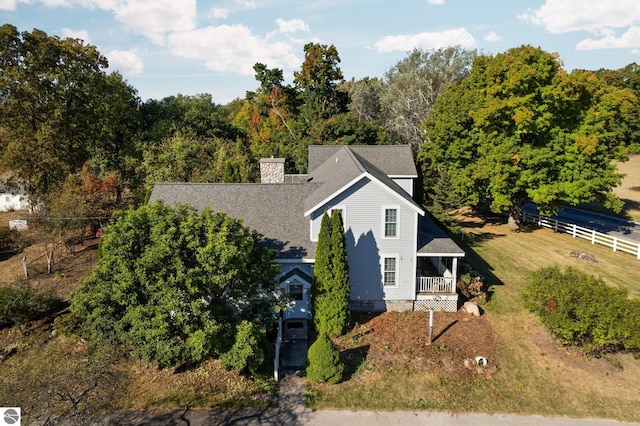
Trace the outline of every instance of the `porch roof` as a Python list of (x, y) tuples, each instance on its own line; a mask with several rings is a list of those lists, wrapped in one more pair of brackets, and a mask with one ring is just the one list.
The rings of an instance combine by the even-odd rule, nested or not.
[(419, 222), (418, 241), (418, 247), (417, 256), (422, 257), (444, 256), (445, 257), (465, 257), (465, 252), (455, 242), (442, 231), (427, 214), (418, 218)]

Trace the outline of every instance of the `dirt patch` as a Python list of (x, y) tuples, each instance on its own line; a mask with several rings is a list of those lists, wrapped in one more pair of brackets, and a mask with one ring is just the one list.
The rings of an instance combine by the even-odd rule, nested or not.
[(96, 264), (98, 240), (94, 238), (87, 239), (81, 244), (71, 247), (59, 246), (54, 251), (54, 261), (51, 275), (47, 271), (46, 247), (41, 243), (34, 243), (24, 249), (22, 253), (12, 254), (4, 254), (0, 263), (0, 285), (13, 283), (17, 280), (24, 280), (25, 276), (22, 258), (26, 259), (28, 275), (28, 282), (33, 288), (47, 292), (61, 299), (66, 300), (74, 289), (80, 285), (83, 279), (87, 277)]
[(609, 376), (613, 377), (614, 373), (620, 373), (623, 369), (623, 364), (620, 360), (623, 358), (620, 354), (597, 357), (585, 355), (581, 349), (576, 347), (560, 345), (555, 340), (552, 334), (547, 330), (541, 327), (531, 327), (528, 331), (528, 340), (535, 349), (536, 358), (543, 368), (560, 366), (564, 369), (576, 371), (580, 371), (594, 377), (602, 377)]
[[(416, 371), (440, 371), (440, 377), (448, 379), (483, 376), (488, 377), (497, 371), (500, 366), (495, 353), (496, 337), (487, 319), (483, 317), (474, 317), (467, 313), (459, 312), (451, 313), (438, 311), (434, 315), (434, 322), (431, 345), (429, 342), (429, 314), (425, 312), (386, 312), (378, 315), (354, 314), (354, 325), (346, 335), (336, 339), (336, 343), (341, 351), (347, 367), (347, 374), (353, 374), (366, 361), (368, 369), (395, 367), (406, 367)], [(488, 360), (488, 364), (479, 368), (476, 363), (476, 357), (482, 357)]]

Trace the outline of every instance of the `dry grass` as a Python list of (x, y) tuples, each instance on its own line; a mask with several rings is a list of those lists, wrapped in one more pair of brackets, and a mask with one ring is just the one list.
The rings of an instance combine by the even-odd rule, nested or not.
[(640, 221), (640, 154), (631, 155), (629, 161), (618, 164), (618, 171), (626, 175), (624, 178), (620, 187), (614, 189), (614, 193), (625, 202), (625, 206), (624, 211), (628, 213), (635, 221)]
[[(0, 363), (0, 406), (20, 406), (27, 422), (42, 422), (49, 416), (52, 424), (61, 419), (66, 419), (66, 424), (88, 424), (88, 418), (101, 413), (111, 413), (123, 410), (172, 409), (179, 407), (203, 408), (227, 406), (264, 406), (270, 402), (256, 401), (252, 397), (262, 393), (274, 395), (276, 391), (273, 380), (250, 380), (224, 368), (218, 361), (211, 360), (188, 369), (169, 369), (161, 370), (137, 361), (123, 359), (122, 353), (113, 352), (113, 348), (105, 348), (105, 353), (96, 354), (87, 351), (83, 343), (61, 337), (50, 338), (52, 324), (45, 321), (31, 324), (28, 329), (2, 330), (2, 342), (14, 341), (10, 346), (15, 347), (13, 354)], [(73, 400), (78, 401), (78, 413), (73, 415), (66, 411), (73, 407)]]
[[(576, 350), (558, 347), (533, 315), (523, 310), (520, 300), (520, 292), (525, 282), (527, 272), (550, 265), (571, 266), (602, 277), (608, 284), (627, 288), (634, 297), (640, 297), (640, 261), (628, 254), (614, 253), (608, 248), (543, 229), (527, 233), (513, 233), (504, 227), (487, 227), (475, 229), (470, 249), (477, 265), (485, 269), (494, 281), (493, 296), (488, 308), (488, 316), (499, 337), (498, 353), (502, 362), (504, 375), (499, 388), (505, 394), (501, 401), (493, 401), (494, 410), (563, 415), (607, 417), (635, 421), (640, 420), (640, 362), (629, 355), (620, 354), (604, 359), (587, 359)], [(568, 256), (571, 251), (587, 252), (594, 256), (598, 263), (590, 263)]]

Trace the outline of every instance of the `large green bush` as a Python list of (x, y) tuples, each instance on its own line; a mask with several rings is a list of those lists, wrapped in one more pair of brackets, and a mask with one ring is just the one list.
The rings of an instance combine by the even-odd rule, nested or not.
[(4, 287), (0, 287), (0, 325), (20, 325), (28, 321), (38, 319), (50, 312), (50, 311), (61, 302), (49, 294), (35, 290), (26, 283), (18, 280), (15, 284)]
[(308, 351), (308, 358), (306, 372), (307, 379), (313, 382), (325, 382), (333, 384), (337, 383), (341, 380), (344, 367), (339, 358), (339, 352), (335, 347), (329, 337), (326, 333), (322, 333), (318, 338), (311, 346)]
[(640, 351), (640, 301), (629, 299), (625, 290), (607, 286), (603, 280), (569, 267), (564, 272), (557, 267), (542, 268), (531, 274), (527, 284), (522, 293), (525, 307), (538, 315), (542, 322), (551, 330), (561, 343), (579, 345), (588, 353), (599, 354), (612, 351), (625, 350), (636, 352)]
[(17, 251), (22, 248), (18, 231), (11, 229), (6, 226), (0, 226), (0, 252), (6, 252)]
[(116, 213), (113, 222), (107, 227), (99, 245), (97, 266), (71, 298), (72, 319), (83, 318), (82, 335), (93, 344), (102, 346), (117, 343), (131, 348), (131, 355), (163, 367), (189, 362), (197, 362), (227, 352), (233, 344), (236, 325), (245, 320), (266, 325), (272, 318), (263, 317), (274, 303), (265, 293), (272, 288), (277, 266), (272, 261), (276, 253), (259, 245), (260, 237), (237, 220), (206, 208), (201, 214), (187, 206), (171, 207), (157, 202), (151, 205)]

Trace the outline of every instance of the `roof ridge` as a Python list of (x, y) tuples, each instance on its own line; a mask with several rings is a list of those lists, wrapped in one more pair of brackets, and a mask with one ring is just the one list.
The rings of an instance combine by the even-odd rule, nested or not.
[(367, 168), (363, 162), (364, 159), (362, 158), (358, 155), (347, 145), (346, 145), (342, 148), (345, 149), (349, 156), (360, 171), (361, 172), (368, 172)]

